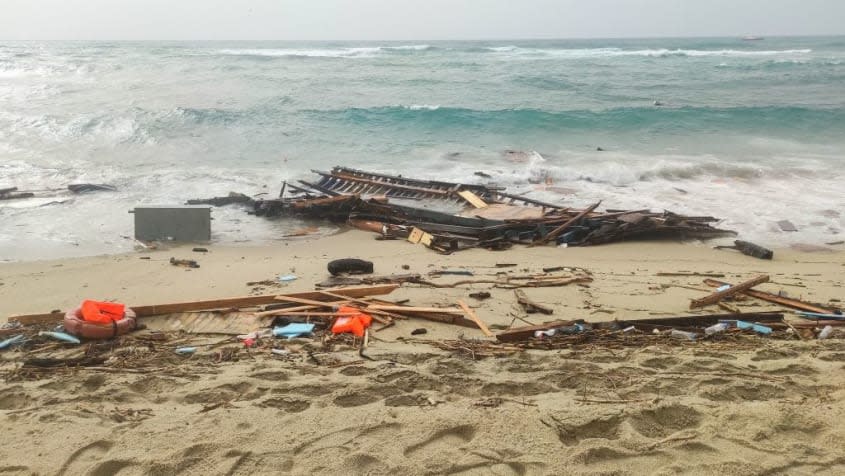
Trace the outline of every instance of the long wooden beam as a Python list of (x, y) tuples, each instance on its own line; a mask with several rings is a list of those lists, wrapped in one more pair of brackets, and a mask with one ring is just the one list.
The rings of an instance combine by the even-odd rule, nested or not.
[(602, 203), (599, 201), (581, 212), (571, 219), (558, 227), (554, 229), (538, 240), (541, 243), (546, 243), (555, 239), (570, 227), (586, 216), (598, 207)]
[[(211, 300), (137, 306), (128, 306), (135, 311), (137, 317), (143, 317), (202, 310), (242, 308), (264, 305), (278, 302), (275, 295), (267, 295), (239, 297)], [(396, 284), (379, 285), (355, 287), (336, 288), (325, 290), (346, 297), (355, 298), (376, 295), (385, 295), (390, 293), (400, 286)], [(60, 322), (64, 317), (64, 313), (53, 313), (51, 314), (38, 314), (7, 317), (7, 321), (17, 321), (24, 325)], [(316, 301), (325, 301), (329, 298), (319, 290), (299, 293), (294, 293), (287, 295), (295, 298), (308, 299)]]
[(737, 285), (729, 287), (729, 288), (698, 299), (693, 300), (690, 305), (690, 308), (694, 308), (701, 307), (716, 303), (725, 298), (745, 291), (755, 286), (769, 281), (769, 275), (760, 275)]

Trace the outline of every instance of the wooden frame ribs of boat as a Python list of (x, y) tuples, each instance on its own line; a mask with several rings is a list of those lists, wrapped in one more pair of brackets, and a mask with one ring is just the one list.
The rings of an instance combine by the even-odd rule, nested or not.
[(489, 186), (407, 178), (401, 176), (382, 174), (337, 166), (329, 172), (313, 170), (321, 179), (315, 183), (300, 181), (302, 185), (322, 193), (332, 194), (339, 193), (343, 194), (380, 195), (393, 198), (414, 199), (440, 199), (464, 203), (464, 199), (458, 193), (464, 191), (469, 191), (488, 203), (503, 203), (536, 206), (551, 210), (558, 210), (565, 207), (521, 196), (505, 193), (504, 188)]
[[(668, 237), (691, 238), (705, 238), (734, 233), (713, 227), (716, 218), (704, 216), (682, 216), (667, 211), (653, 212), (646, 210), (619, 210), (595, 211), (601, 202), (584, 209), (571, 209), (522, 196), (508, 194), (500, 187), (415, 179), (369, 172), (343, 167), (334, 167), (331, 172), (314, 171), (320, 178), (315, 182), (300, 180), (298, 185), (284, 184), (297, 195), (255, 202), (254, 214), (268, 216), (287, 215), (347, 222), (354, 227), (379, 233), (386, 239), (407, 239), (444, 253), (475, 247), (502, 249), (517, 243), (535, 245), (547, 244), (577, 246), (600, 244), (634, 238)], [(458, 214), (402, 204), (402, 199), (448, 202), (461, 206), (464, 211)]]

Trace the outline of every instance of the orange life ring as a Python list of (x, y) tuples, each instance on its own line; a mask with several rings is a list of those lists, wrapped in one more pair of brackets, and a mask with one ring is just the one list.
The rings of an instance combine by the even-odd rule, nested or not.
[(66, 313), (64, 319), (64, 327), (67, 332), (76, 336), (96, 340), (102, 340), (111, 338), (128, 333), (136, 328), (136, 313), (131, 309), (126, 307), (122, 318), (107, 324), (91, 322), (83, 319), (81, 307)]

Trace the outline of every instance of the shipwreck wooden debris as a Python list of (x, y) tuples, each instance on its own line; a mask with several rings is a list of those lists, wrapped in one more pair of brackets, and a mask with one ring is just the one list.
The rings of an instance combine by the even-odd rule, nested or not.
[[(177, 303), (130, 306), (139, 318), (157, 315), (216, 309), (236, 309), (254, 307), (278, 302), (276, 293), (272, 295), (250, 296), (220, 299), (195, 301)], [(325, 290), (330, 292), (348, 297), (362, 297), (388, 294), (398, 288), (398, 284), (385, 284), (383, 285), (338, 288)], [(64, 317), (64, 313), (59, 313), (24, 315), (8, 317), (8, 321), (17, 321), (24, 325), (60, 322)], [(325, 301), (330, 299), (320, 291), (307, 292), (288, 294), (287, 297)]]
[(530, 314), (539, 312), (540, 313), (548, 315), (553, 314), (553, 309), (549, 307), (535, 302), (528, 298), (528, 296), (520, 289), (515, 289), (514, 292), (518, 303), (523, 306), (526, 312)]
[(761, 275), (734, 286), (732, 286), (722, 291), (719, 291), (703, 298), (693, 300), (690, 305), (690, 308), (694, 308), (701, 307), (716, 303), (723, 299), (745, 291), (755, 286), (769, 281), (769, 275)]
[(464, 301), (458, 300), (458, 303), (461, 308), (471, 320), (475, 323), (485, 336), (489, 337), (493, 337), (494, 335), (487, 326), (477, 315)]
[[(833, 312), (833, 309), (827, 308), (795, 299), (785, 297), (774, 294), (753, 289), (747, 289), (742, 291), (743, 294), (759, 299), (784, 306), (789, 308), (818, 313), (829, 314)], [(705, 279), (705, 284), (713, 287), (717, 287), (726, 285), (730, 285), (730, 283), (720, 281), (711, 279)]]
[[(569, 246), (593, 245), (628, 239), (656, 237), (704, 238), (734, 233), (713, 227), (714, 217), (683, 216), (668, 212), (657, 213), (646, 210), (618, 210), (596, 211), (598, 204), (581, 211), (523, 196), (508, 194), (500, 187), (414, 179), (335, 166), (330, 172), (313, 171), (321, 177), (317, 182), (300, 181), (301, 186), (288, 186), (296, 195), (256, 201), (253, 212), (261, 216), (298, 216), (347, 222), (352, 226), (377, 233), (384, 239), (407, 239), (444, 254), (472, 248), (505, 249), (515, 244), (565, 243)], [(411, 200), (427, 200), (431, 206), (415, 207), (406, 205)], [(466, 210), (460, 213), (439, 211), (449, 207), (461, 206)], [(466, 211), (468, 202), (473, 207)]]
[(565, 231), (582, 219), (598, 207), (601, 203), (601, 200), (582, 211), (566, 222), (551, 231), (540, 238), (539, 242), (544, 243), (554, 240)]

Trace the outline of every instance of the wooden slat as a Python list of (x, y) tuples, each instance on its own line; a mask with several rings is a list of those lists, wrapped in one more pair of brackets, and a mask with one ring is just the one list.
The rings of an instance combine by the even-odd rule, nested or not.
[(293, 296), (279, 295), (275, 297), (275, 299), (281, 301), (321, 307), (332, 307), (348, 303), (350, 301), (319, 301), (311, 299), (300, 298)]
[(475, 322), (484, 335), (488, 337), (493, 337), (494, 335), (487, 326), (476, 314), (467, 304), (460, 300), (457, 300), (459, 305), (470, 319)]
[(742, 292), (755, 286), (769, 281), (769, 275), (761, 275), (734, 286), (722, 291), (717, 292), (702, 298), (693, 300), (690, 305), (690, 308), (694, 308), (701, 307), (716, 303), (725, 298)]
[(460, 309), (450, 308), (422, 307), (416, 307), (392, 305), (370, 305), (367, 309), (372, 309), (404, 313), (430, 313), (463, 315), (464, 311)]
[(305, 305), (302, 306), (291, 307), (283, 308), (278, 308), (266, 311), (256, 312), (254, 315), (258, 317), (262, 317), (279, 315), (279, 313), (305, 311), (309, 311), (320, 308), (323, 306)]

